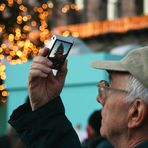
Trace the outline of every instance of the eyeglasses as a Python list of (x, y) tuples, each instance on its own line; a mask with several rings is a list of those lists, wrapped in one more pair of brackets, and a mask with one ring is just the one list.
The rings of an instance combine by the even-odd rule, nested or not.
[(108, 96), (109, 92), (109, 91), (120, 92), (124, 93), (128, 93), (128, 91), (120, 89), (112, 88), (110, 87), (108, 82), (104, 80), (102, 80), (98, 83), (97, 87), (98, 85), (99, 91), (99, 96), (101, 99), (105, 101)]

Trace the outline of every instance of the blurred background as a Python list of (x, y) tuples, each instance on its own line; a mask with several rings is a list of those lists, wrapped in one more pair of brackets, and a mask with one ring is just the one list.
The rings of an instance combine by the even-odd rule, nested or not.
[(99, 80), (106, 79), (106, 73), (102, 71), (93, 70), (90, 66), (91, 61), (99, 59), (114, 59), (116, 60), (121, 58), (130, 51), (136, 48), (148, 45), (148, 0), (61, 0), (1, 0), (0, 3), (0, 135), (5, 134), (9, 128), (7, 121), (14, 109), (26, 101), (27, 97), (27, 79), (28, 73), (32, 60), (38, 53), (39, 49), (45, 45), (53, 34), (57, 34), (68, 37), (73, 37), (74, 41), (74, 45), (68, 58), (69, 64), (69, 70), (64, 89), (61, 95), (65, 106), (66, 112), (74, 127), (78, 127), (85, 131), (87, 120), (92, 111), (101, 107), (96, 100), (97, 90), (96, 85)]

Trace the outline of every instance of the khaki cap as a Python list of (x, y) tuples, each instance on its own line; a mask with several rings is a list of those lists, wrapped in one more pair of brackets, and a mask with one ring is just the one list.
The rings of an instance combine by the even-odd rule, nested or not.
[(93, 61), (91, 65), (94, 68), (107, 70), (111, 71), (128, 72), (132, 75), (138, 80), (146, 87), (148, 88), (148, 46), (140, 48), (134, 50), (134, 51), (129, 52), (124, 58), (119, 61)]

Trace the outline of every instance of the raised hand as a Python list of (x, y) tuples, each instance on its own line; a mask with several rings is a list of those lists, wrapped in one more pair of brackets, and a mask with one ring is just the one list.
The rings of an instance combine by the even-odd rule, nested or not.
[(61, 92), (64, 85), (65, 80), (67, 72), (67, 60), (64, 64), (63, 67), (59, 70), (58, 71), (56, 75), (54, 75), (51, 68), (52, 64), (52, 62), (46, 57), (48, 53), (49, 49), (45, 48), (41, 50), (40, 49), (39, 55), (36, 57), (35, 57), (31, 66), (29, 74), (28, 87), (29, 96), (32, 109), (33, 110), (35, 110), (43, 105), (47, 103), (56, 97), (60, 95)]

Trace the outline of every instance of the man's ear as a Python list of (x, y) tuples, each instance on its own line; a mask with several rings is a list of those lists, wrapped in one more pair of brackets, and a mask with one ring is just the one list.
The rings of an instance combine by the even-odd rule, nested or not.
[(129, 110), (128, 117), (129, 121), (128, 119), (128, 128), (134, 128), (140, 126), (143, 122), (146, 117), (147, 119), (147, 115), (148, 111), (147, 105), (142, 99), (138, 98), (137, 98), (131, 106)]

